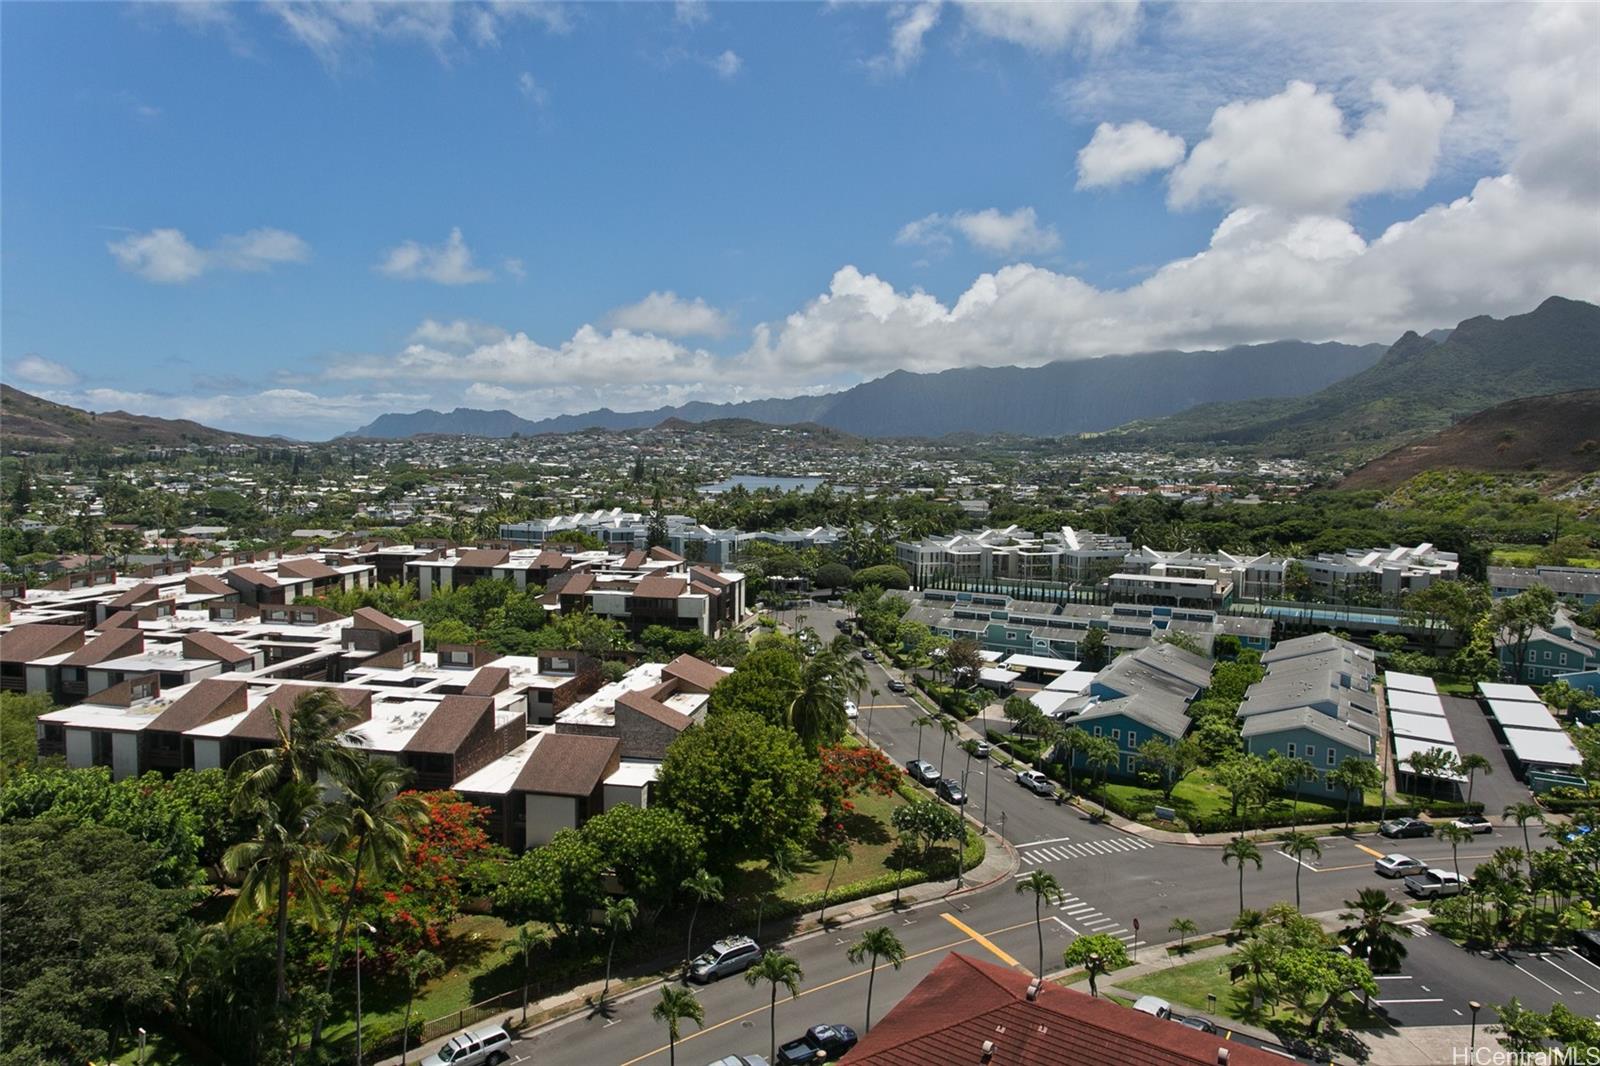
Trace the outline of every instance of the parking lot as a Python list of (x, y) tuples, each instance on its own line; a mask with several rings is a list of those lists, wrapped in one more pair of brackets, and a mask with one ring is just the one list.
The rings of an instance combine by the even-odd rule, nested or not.
[[(1577, 1013), (1600, 1020), (1600, 966), (1565, 949), (1534, 953), (1517, 952), (1490, 956), (1467, 951), (1439, 934), (1415, 935), (1405, 943), (1409, 952), (1399, 974), (1378, 977), (1380, 992), (1375, 1001), (1396, 1025), (1423, 1026), (1462, 1024), (1470, 1021), (1470, 1001), (1482, 1003), (1479, 1025), (1496, 1020), (1495, 1006), (1516, 997), (1521, 1005), (1544, 1012), (1558, 1000)], [(1420, 934), (1423, 926), (1412, 926)]]

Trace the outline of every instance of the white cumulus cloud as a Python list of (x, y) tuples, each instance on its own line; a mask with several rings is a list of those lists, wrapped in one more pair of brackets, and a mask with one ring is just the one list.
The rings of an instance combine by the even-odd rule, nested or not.
[(1371, 90), (1376, 105), (1354, 132), (1346, 133), (1344, 114), (1332, 96), (1303, 81), (1292, 81), (1283, 92), (1268, 98), (1230, 103), (1216, 110), (1206, 136), (1171, 174), (1170, 202), (1179, 208), (1210, 201), (1267, 205), (1293, 211), (1339, 212), (1352, 200), (1374, 193), (1420, 189), (1430, 179), (1439, 156), (1442, 131), (1455, 110), (1450, 98), (1415, 87), (1399, 89), (1381, 80)]
[(939, 2), (891, 5), (887, 11), (891, 29), (888, 52), (869, 60), (869, 68), (878, 73), (902, 74), (916, 64), (924, 51), (924, 39), (937, 23), (940, 15)]
[(387, 252), (375, 268), (388, 277), (404, 280), (426, 280), (445, 285), (458, 285), (485, 282), (493, 279), (493, 272), (474, 265), (472, 252), (466, 243), (459, 227), (454, 227), (443, 245), (424, 245), (414, 240), (407, 240)]
[(1074, 0), (1070, 2), (1038, 2), (1034, 0), (964, 0), (962, 7), (966, 26), (980, 34), (1009, 42), (1042, 53), (1056, 52), (1071, 47), (1093, 52), (1104, 52), (1128, 40), (1137, 31), (1140, 15), (1140, 4), (1115, 0)]
[(179, 284), (193, 280), (210, 270), (264, 271), (277, 264), (303, 262), (310, 258), (311, 247), (294, 233), (272, 228), (255, 229), (241, 235), (224, 235), (211, 250), (197, 247), (177, 228), (157, 228), (146, 232), (132, 234), (107, 243), (108, 250), (122, 269), (149, 281), (166, 284)]
[(26, 354), (10, 367), (11, 372), (17, 379), (38, 385), (57, 386), (70, 386), (78, 383), (82, 379), (78, 373), (65, 365), (30, 352)]
[(733, 50), (725, 50), (718, 55), (708, 60), (708, 64), (717, 75), (724, 79), (731, 79), (739, 73), (743, 65), (743, 61)]
[(1077, 155), (1078, 176), (1077, 189), (1113, 186), (1137, 179), (1151, 172), (1168, 170), (1184, 159), (1185, 143), (1182, 137), (1158, 129), (1143, 121), (1139, 120), (1121, 125), (1104, 122), (1097, 127), (1090, 141)]
[(1033, 207), (1022, 207), (1008, 213), (995, 208), (949, 214), (934, 213), (903, 225), (896, 235), (896, 244), (925, 246), (937, 252), (947, 251), (952, 242), (952, 234), (958, 234), (972, 246), (986, 253), (1004, 256), (1048, 252), (1060, 248), (1060, 237), (1053, 227), (1041, 224)]
[(653, 291), (640, 301), (611, 311), (605, 318), (606, 324), (617, 329), (675, 337), (696, 336), (722, 337), (731, 330), (731, 324), (726, 314), (699, 297), (687, 301), (671, 291)]

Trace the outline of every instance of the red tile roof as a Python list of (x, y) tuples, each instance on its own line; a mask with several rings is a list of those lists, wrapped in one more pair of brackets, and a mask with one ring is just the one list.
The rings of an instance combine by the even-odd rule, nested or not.
[(518, 791), (571, 796), (590, 796), (600, 783), (620, 762), (620, 740), (616, 738), (568, 734), (549, 733), (542, 736), (513, 786)]
[(1026, 997), (1032, 975), (952, 952), (866, 1035), (847, 1058), (853, 1066), (945, 1066), (952, 1063), (979, 1063), (985, 1041), (994, 1042), (989, 1066), (1216, 1066), (1219, 1048), (1228, 1049), (1230, 1066), (1282, 1066), (1282, 1058), (1249, 1046), (1204, 1033), (1047, 982), (1032, 1002)]

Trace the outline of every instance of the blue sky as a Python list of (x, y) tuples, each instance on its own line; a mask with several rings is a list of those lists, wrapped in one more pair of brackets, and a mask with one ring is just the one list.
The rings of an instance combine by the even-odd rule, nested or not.
[(7, 4), (3, 40), (0, 359), (8, 382), (70, 403), (192, 418), (232, 428), (322, 439), (388, 411), (462, 404), (539, 415), (832, 389), (890, 371), (1089, 357), (1157, 347), (1204, 347), (1281, 338), (1382, 340), (1478, 314), (1524, 311), (1552, 292), (1593, 300), (1600, 291), (1600, 162), (1593, 71), (1600, 63), (1600, 19), (1587, 7), (1026, 5), (589, 4), (585, 5)]

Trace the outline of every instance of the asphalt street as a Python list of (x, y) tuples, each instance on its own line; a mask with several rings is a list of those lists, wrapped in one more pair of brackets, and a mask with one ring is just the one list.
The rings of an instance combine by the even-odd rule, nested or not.
[[(1239, 909), (1239, 875), (1215, 847), (1156, 843), (1097, 822), (1073, 807), (1034, 795), (987, 760), (970, 760), (934, 728), (922, 731), (922, 756), (958, 775), (967, 770), (970, 814), (982, 819), (986, 784), (989, 826), (1016, 846), (1021, 867), (1002, 884), (898, 915), (886, 914), (852, 926), (808, 935), (787, 945), (805, 973), (798, 999), (781, 992), (775, 1014), (778, 1044), (820, 1022), (865, 1026), (868, 966), (849, 963), (845, 948), (869, 924), (892, 924), (910, 956), (900, 970), (879, 966), (872, 988), (872, 1014), (880, 1018), (951, 950), (1031, 970), (1039, 965), (1041, 927), (1046, 971), (1061, 969), (1061, 953), (1075, 936), (1108, 932), (1138, 952), (1171, 941), (1170, 922), (1190, 917), (1201, 930), (1225, 929)], [(1574, 957), (1520, 958), (1509, 962), (1472, 956), (1438, 936), (1414, 937), (1406, 970), (1385, 984), (1380, 1003), (1403, 1024), (1452, 1024), (1470, 998), (1489, 1004), (1516, 993), (1526, 1004), (1545, 1010), (1555, 998), (1600, 1008), (1600, 968)], [(1401, 883), (1376, 876), (1372, 859), (1396, 850), (1443, 868), (1452, 866), (1449, 846), (1433, 839), (1393, 841), (1372, 837), (1322, 837), (1323, 855), (1300, 862), (1262, 841), (1263, 868), (1244, 871), (1245, 904), (1257, 908), (1295, 898), (1297, 873), (1304, 912), (1338, 910), (1363, 887), (1377, 887), (1407, 903)], [(651, 988), (614, 1002), (612, 1013), (571, 1019), (517, 1043), (518, 1054), (554, 1066), (638, 1066), (668, 1062), (664, 1028), (648, 1016), (658, 992)], [(678, 1060), (687, 1064), (706, 1063), (731, 1054), (768, 1053), (768, 990), (735, 977), (695, 990), (707, 1014), (703, 1030), (688, 1025), (679, 1042)], [(917, 755), (919, 708), (889, 692), (883, 666), (867, 664), (876, 698), (864, 694), (858, 728), (867, 730), (898, 764)], [(1015, 892), (1015, 882), (1036, 868), (1050, 871), (1062, 885), (1065, 898), (1043, 907), (1043, 922), (1035, 927), (1033, 897)], [(1521, 833), (1511, 826), (1461, 847), (1460, 866), (1466, 873), (1500, 846), (1521, 844)], [(839, 613), (811, 607), (809, 623), (826, 633)]]

